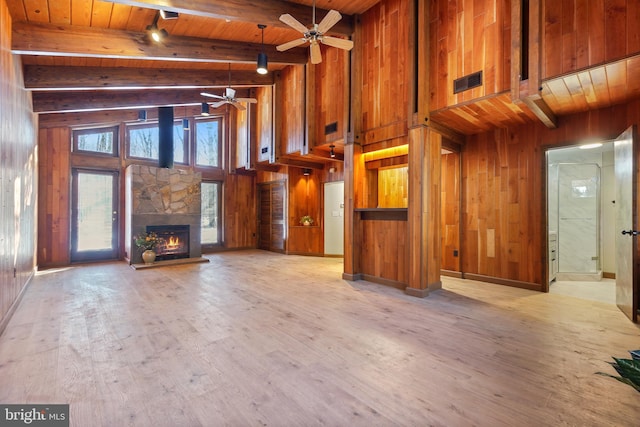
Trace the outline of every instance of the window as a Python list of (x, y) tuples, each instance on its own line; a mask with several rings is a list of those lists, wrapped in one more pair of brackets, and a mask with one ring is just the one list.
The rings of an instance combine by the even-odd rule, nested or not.
[(221, 120), (219, 117), (211, 120), (200, 120), (196, 122), (195, 136), (196, 138), (196, 166), (217, 167), (221, 167), (220, 138)]
[(118, 156), (118, 129), (117, 125), (112, 127), (77, 130), (73, 130), (73, 151), (78, 152), (85, 152), (95, 154), (101, 154), (113, 156)]
[[(159, 132), (158, 123), (153, 124), (132, 125), (127, 128), (128, 152), (129, 157), (153, 160), (157, 160), (159, 155), (158, 153), (159, 141)], [(185, 131), (182, 126), (181, 122), (176, 122), (173, 127), (174, 155), (174, 162), (186, 164), (185, 147)]]
[(212, 245), (221, 243), (222, 228), (220, 216), (221, 208), (221, 182), (207, 182), (203, 181), (201, 184), (201, 245)]

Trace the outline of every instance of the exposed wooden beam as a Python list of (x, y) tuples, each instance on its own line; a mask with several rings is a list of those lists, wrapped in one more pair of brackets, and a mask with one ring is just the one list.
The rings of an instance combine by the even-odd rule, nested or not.
[[(173, 11), (186, 14), (234, 21), (249, 22), (275, 27), (290, 28), (279, 20), (280, 15), (288, 13), (305, 25), (312, 24), (312, 8), (305, 5), (279, 0), (264, 0), (253, 2), (240, 2), (236, 0), (111, 0), (115, 3), (151, 9)], [(343, 15), (342, 20), (330, 29), (333, 34), (351, 35), (353, 31), (353, 18), (349, 15)], [(327, 10), (316, 8), (316, 21), (318, 22), (327, 14)]]
[(287, 155), (280, 157), (276, 158), (275, 163), (278, 164), (287, 165), (302, 168), (307, 168), (318, 169), (320, 170), (324, 168), (324, 164), (310, 161), (304, 159), (304, 157)]
[[(80, 91), (58, 92), (36, 92), (32, 94), (34, 112), (39, 113), (97, 111), (120, 109), (136, 109), (163, 106), (178, 105), (195, 105), (205, 102), (211, 102), (213, 98), (206, 98), (200, 95), (201, 89), (177, 90), (167, 89), (160, 90), (129, 91), (125, 90), (115, 91)], [(236, 97), (247, 97), (249, 93), (248, 89), (236, 91)]]
[(169, 36), (164, 43), (149, 43), (145, 32), (137, 32), (65, 25), (56, 25), (41, 23), (27, 23), (19, 22), (13, 24), (12, 43), (12, 54), (95, 57), (102, 58), (137, 59), (198, 62), (232, 62), (255, 63), (258, 53), (263, 52), (267, 53), (270, 63), (285, 64), (305, 64), (308, 59), (307, 48), (295, 48), (279, 53), (273, 45), (265, 45), (250, 43), (178, 36)]
[(273, 74), (260, 75), (254, 71), (241, 70), (233, 71), (230, 76), (228, 71), (216, 70), (160, 69), (105, 68), (101, 67), (63, 67), (26, 65), (24, 69), (25, 88), (31, 90), (69, 90), (147, 88), (204, 88), (232, 86), (257, 86), (273, 84)]
[(547, 127), (547, 128), (554, 129), (558, 127), (557, 118), (554, 113), (544, 100), (539, 95), (532, 95), (534, 96), (529, 96), (522, 99), (525, 104)]

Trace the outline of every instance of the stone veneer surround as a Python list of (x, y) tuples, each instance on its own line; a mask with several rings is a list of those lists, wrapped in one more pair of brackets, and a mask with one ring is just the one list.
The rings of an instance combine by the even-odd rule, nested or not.
[(133, 237), (137, 234), (145, 231), (147, 225), (190, 225), (189, 258), (196, 258), (201, 256), (201, 196), (200, 192), (201, 180), (201, 173), (183, 169), (175, 169), (159, 168), (151, 166), (131, 165), (126, 168), (125, 215), (125, 250), (130, 264), (142, 263), (141, 252), (134, 244)]

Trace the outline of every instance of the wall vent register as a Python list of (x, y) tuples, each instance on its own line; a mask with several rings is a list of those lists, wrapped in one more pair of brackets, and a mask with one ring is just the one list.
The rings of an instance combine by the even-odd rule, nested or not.
[(454, 80), (454, 89), (453, 87), (454, 94), (468, 90), (482, 85), (482, 71), (475, 72), (477, 73), (470, 74), (461, 78)]

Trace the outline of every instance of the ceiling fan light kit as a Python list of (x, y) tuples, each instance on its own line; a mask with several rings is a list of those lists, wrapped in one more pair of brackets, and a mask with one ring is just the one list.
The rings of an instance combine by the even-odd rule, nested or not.
[(292, 28), (302, 33), (304, 37), (276, 46), (277, 51), (284, 51), (299, 46), (308, 42), (310, 47), (311, 64), (317, 64), (322, 62), (322, 57), (319, 43), (345, 50), (351, 50), (353, 47), (353, 41), (324, 35), (343, 17), (337, 10), (330, 10), (320, 23), (316, 23), (315, 10), (315, 0), (313, 1), (312, 24), (311, 28), (306, 27), (290, 14), (284, 14), (279, 17), (280, 21), (288, 25)]
[(241, 103), (257, 103), (257, 100), (253, 98), (235, 98), (236, 91), (231, 88), (231, 64), (229, 64), (229, 86), (225, 89), (225, 93), (221, 96), (206, 92), (199, 93), (203, 96), (217, 99), (220, 100), (211, 104), (214, 108), (218, 108), (226, 103), (232, 105), (236, 108), (241, 111), (246, 110), (246, 107)]

